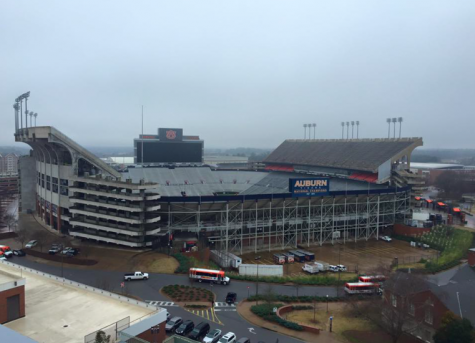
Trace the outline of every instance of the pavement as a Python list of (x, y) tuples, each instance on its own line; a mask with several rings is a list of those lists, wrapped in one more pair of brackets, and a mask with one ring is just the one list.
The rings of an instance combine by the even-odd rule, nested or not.
[[(238, 338), (246, 336), (254, 341), (261, 340), (268, 343), (273, 343), (278, 340), (282, 343), (293, 343), (302, 342), (301, 340), (276, 333), (249, 323), (239, 315), (234, 306), (225, 306), (224, 301), (228, 292), (236, 292), (238, 296), (238, 301), (250, 295), (267, 291), (269, 286), (276, 294), (291, 295), (297, 295), (297, 290), (294, 286), (258, 284), (251, 282), (232, 281), (228, 286), (205, 284), (200, 284), (200, 287), (206, 287), (216, 294), (216, 307), (211, 310), (186, 310), (177, 306), (159, 292), (162, 287), (172, 284), (191, 284), (187, 275), (160, 274), (150, 273), (150, 278), (146, 281), (125, 282), (125, 289), (120, 288), (123, 280), (123, 272), (114, 270), (94, 270), (76, 269), (40, 263), (29, 257), (12, 257), (9, 262), (14, 263), (79, 282), (95, 287), (103, 288), (107, 285), (107, 290), (119, 293), (125, 292), (146, 301), (156, 303), (165, 308), (174, 316), (180, 316), (185, 319), (190, 319), (197, 323), (203, 321), (209, 322), (212, 328), (219, 328), (225, 333), (231, 331), (237, 334)], [(334, 287), (298, 286), (299, 295), (337, 296), (337, 289)]]

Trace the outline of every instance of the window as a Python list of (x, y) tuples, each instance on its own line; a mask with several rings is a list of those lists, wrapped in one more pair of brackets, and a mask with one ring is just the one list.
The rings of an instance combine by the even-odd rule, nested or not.
[(432, 309), (431, 307), (427, 307), (425, 311), (425, 322), (431, 325), (433, 324), (433, 314)]
[(395, 295), (391, 294), (391, 303), (393, 307), (397, 307), (397, 297)]
[(53, 184), (53, 191), (54, 193), (58, 193), (58, 185), (57, 184)]
[(415, 314), (415, 307), (413, 303), (411, 303), (410, 302), (408, 311), (409, 315), (414, 316)]
[(52, 180), (53, 184), (58, 184), (58, 178), (54, 177), (52, 177)]

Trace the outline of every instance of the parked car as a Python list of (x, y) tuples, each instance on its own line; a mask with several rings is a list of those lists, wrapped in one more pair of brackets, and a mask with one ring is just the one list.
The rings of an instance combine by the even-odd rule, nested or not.
[(49, 251), (49, 254), (54, 255), (57, 253), (61, 252), (62, 248), (61, 246), (57, 245), (53, 245)]
[(13, 250), (13, 254), (16, 256), (17, 256), (21, 257), (26, 255), (26, 254), (23, 250), (19, 249), (17, 250)]
[(233, 332), (229, 332), (222, 336), (218, 342), (221, 343), (232, 343), (236, 342), (236, 336)]
[(183, 319), (180, 317), (173, 317), (167, 322), (165, 326), (165, 330), (168, 332), (174, 332), (176, 328), (182, 324), (183, 323)]
[(65, 247), (62, 252), (62, 254), (66, 255), (66, 254), (74, 248), (71, 247)]
[(138, 280), (148, 280), (149, 276), (149, 274), (147, 273), (143, 273), (139, 271), (137, 271), (133, 273), (125, 274), (124, 277), (125, 281)]
[(382, 235), (381, 240), (388, 242), (391, 242), (392, 240), (392, 238), (388, 236), (383, 236)]
[(249, 338), (245, 337), (243, 337), (239, 339), (236, 343), (249, 343), (251, 342)]
[(237, 294), (233, 292), (229, 292), (226, 297), (226, 303), (231, 304), (235, 303), (235, 302), (237, 299)]
[(210, 330), (210, 325), (206, 322), (201, 322), (201, 323), (194, 327), (193, 331), (191, 333), (188, 337), (191, 339), (195, 340), (200, 341), (207, 335)]
[(7, 259), (3, 253), (1, 253), (0, 256), (0, 260), (2, 261), (6, 261)]
[(210, 331), (205, 337), (202, 342), (205, 343), (216, 343), (221, 338), (222, 332), (222, 331), (218, 329), (213, 329), (215, 330)]
[(38, 241), (36, 240), (32, 240), (30, 241), (26, 244), (25, 248), (32, 248), (38, 244)]
[(194, 328), (194, 324), (193, 321), (189, 320), (185, 320), (175, 331), (175, 333), (179, 335), (184, 336), (188, 335)]
[(339, 271), (343, 272), (348, 270), (347, 269), (346, 266), (340, 264), (340, 265), (335, 266), (339, 269)]
[(334, 272), (338, 272), (340, 271), (338, 267), (334, 265), (330, 265), (328, 268), (329, 271)]

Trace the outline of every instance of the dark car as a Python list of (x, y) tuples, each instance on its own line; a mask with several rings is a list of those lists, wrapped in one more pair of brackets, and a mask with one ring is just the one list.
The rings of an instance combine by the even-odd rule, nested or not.
[(189, 338), (195, 340), (200, 341), (207, 335), (210, 330), (210, 326), (209, 324), (205, 322), (202, 322), (196, 326), (193, 330), (189, 336)]
[(231, 304), (235, 302), (237, 298), (237, 294), (232, 292), (229, 292), (226, 297), (226, 303)]
[(175, 331), (175, 333), (179, 335), (184, 336), (188, 335), (194, 328), (194, 323), (190, 320), (185, 320)]
[(167, 332), (171, 332), (175, 331), (175, 329), (183, 323), (183, 321), (181, 317), (174, 317), (167, 321), (165, 328)]
[(236, 343), (250, 343), (250, 339), (246, 337), (242, 337), (244, 338), (240, 338)]
[(19, 249), (20, 250), (13, 250), (13, 254), (16, 256), (20, 256), (21, 257), (26, 255), (26, 254), (23, 250)]

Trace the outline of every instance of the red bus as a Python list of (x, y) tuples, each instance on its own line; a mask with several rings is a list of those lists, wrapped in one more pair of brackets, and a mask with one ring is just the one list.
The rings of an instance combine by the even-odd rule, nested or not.
[(381, 293), (380, 289), (380, 285), (378, 283), (366, 282), (360, 282), (356, 283), (346, 283), (344, 288), (345, 292), (349, 295), (358, 294), (375, 294), (375, 293), (379, 294)]
[(213, 270), (197, 268), (190, 268), (189, 273), (189, 278), (195, 280), (199, 282), (203, 282), (204, 281), (226, 285), (230, 283), (230, 281), (229, 277), (226, 277), (224, 271)]
[(384, 282), (386, 279), (387, 278), (383, 275), (375, 275), (373, 276), (360, 276), (359, 279), (360, 282), (365, 282), (363, 283), (372, 282)]

